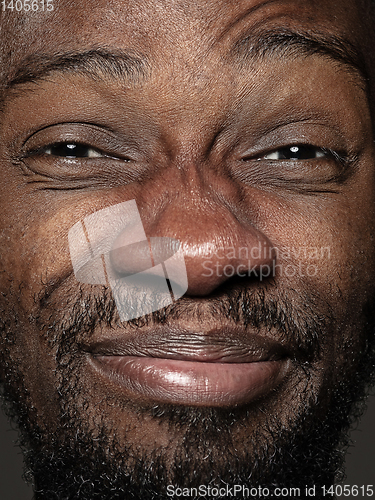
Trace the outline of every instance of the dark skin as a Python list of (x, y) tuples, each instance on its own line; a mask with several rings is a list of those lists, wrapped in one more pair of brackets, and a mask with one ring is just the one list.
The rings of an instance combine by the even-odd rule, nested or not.
[[(92, 328), (77, 331), (72, 352), (61, 355), (62, 333), (52, 325), (69, 323), (75, 302), (105, 295), (106, 287), (79, 285), (72, 272), (67, 236), (70, 227), (91, 213), (127, 200), (136, 200), (147, 235), (175, 237), (182, 242), (190, 287), (179, 303), (179, 315), (165, 321), (180, 334), (163, 349), (196, 352), (245, 349), (256, 339), (256, 350), (272, 341), (284, 348), (287, 372), (275, 389), (247, 403), (245, 425), (232, 426), (232, 445), (242, 457), (243, 450), (262, 449), (264, 435), (254, 444), (257, 429), (264, 427), (269, 416), (288, 429), (314, 398), (314, 419), (324, 418), (334, 388), (358, 371), (358, 354), (366, 343), (367, 321), (363, 311), (374, 295), (374, 258), (375, 156), (369, 98), (363, 76), (351, 52), (348, 63), (333, 54), (304, 52), (299, 44), (293, 52), (276, 47), (261, 57), (250, 46), (268, 32), (315, 33), (316, 38), (340, 37), (360, 52), (366, 50), (359, 6), (353, 1), (269, 1), (165, 3), (149, 2), (83, 2), (59, 2), (54, 13), (30, 16), (21, 36), (14, 44), (8, 79), (17, 79), (27, 57), (44, 55), (56, 58), (56, 51), (70, 55), (99, 48), (134, 59), (130, 79), (99, 69), (94, 79), (76, 58), (74, 68), (47, 71), (33, 82), (19, 80), (7, 91), (0, 134), (2, 175), (1, 194), (1, 306), (15, 339), (1, 374), (15, 392), (20, 381), (8, 373), (13, 363), (24, 377), (22, 399), (37, 409), (27, 417), (47, 436), (57, 432), (62, 441), (59, 361), (69, 358), (71, 379), (67, 381), (69, 395), (75, 382), (74, 412), (95, 439), (98, 428), (115, 433), (120, 446), (133, 446), (137, 453), (126, 464), (131, 469), (138, 455), (150, 456), (156, 449), (170, 469), (184, 439), (184, 429), (151, 417), (151, 407), (166, 404), (160, 394), (149, 396), (122, 388), (92, 368), (89, 345), (113, 338), (131, 339), (153, 333), (155, 318), (140, 326), (120, 324), (116, 315)], [(241, 325), (232, 338), (224, 332), (232, 323), (224, 314), (212, 314), (211, 304), (226, 304), (228, 295), (244, 292), (256, 298), (262, 292), (266, 300), (287, 300), (295, 318), (311, 307), (320, 326), (319, 351), (299, 352), (297, 335), (283, 336), (280, 329)], [(203, 266), (212, 251), (256, 246), (260, 240), (267, 249), (329, 248), (329, 259), (302, 253), (277, 256), (278, 271), (271, 278), (205, 276)], [(192, 401), (183, 393), (167, 408), (207, 407), (205, 395)], [(246, 260), (227, 256), (210, 264), (249, 266)], [(301, 147), (303, 159), (283, 158), (279, 153), (293, 146)], [(68, 158), (62, 143), (85, 145), (76, 158)], [(224, 462), (220, 451), (202, 446), (200, 453)], [(37, 78), (46, 60), (27, 61)], [(214, 401), (211, 406), (238, 411), (239, 405)], [(257, 260), (254, 266), (271, 265), (275, 256)], [(105, 56), (91, 53), (95, 70)], [(281, 272), (288, 265), (300, 270), (291, 276)], [(317, 271), (310, 276), (303, 272), (312, 264)]]

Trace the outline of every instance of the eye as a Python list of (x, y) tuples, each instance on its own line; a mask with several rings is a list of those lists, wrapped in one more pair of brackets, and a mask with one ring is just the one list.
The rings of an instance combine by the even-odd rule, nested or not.
[(320, 191), (323, 184), (338, 183), (345, 179), (351, 165), (355, 165), (358, 156), (346, 151), (317, 146), (311, 144), (300, 144), (296, 143), (272, 149), (255, 152), (242, 157), (241, 162), (233, 165), (232, 175), (242, 183), (253, 186), (258, 185), (279, 187), (287, 190), (294, 188), (301, 190), (305, 187), (310, 192), (314, 191), (313, 186), (319, 186)]
[(275, 160), (309, 160), (329, 157), (330, 153), (322, 148), (320, 148), (310, 145), (292, 145), (290, 146), (283, 147), (269, 153), (258, 159)]
[(38, 152), (42, 154), (73, 159), (78, 158), (99, 158), (107, 156), (98, 150), (88, 145), (84, 144), (76, 143), (61, 142), (52, 144), (41, 149)]

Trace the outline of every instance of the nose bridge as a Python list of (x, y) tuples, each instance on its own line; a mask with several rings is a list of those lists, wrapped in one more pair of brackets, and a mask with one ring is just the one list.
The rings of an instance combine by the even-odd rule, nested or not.
[(175, 232), (175, 237), (179, 237), (187, 255), (194, 254), (192, 249), (200, 247), (200, 253), (204, 253), (204, 249), (208, 250), (214, 245), (224, 245), (225, 238), (234, 242), (238, 222), (236, 216), (236, 204), (230, 200), (240, 199), (236, 186), (231, 186), (229, 181), (212, 172), (211, 166), (202, 159), (195, 158), (186, 160), (183, 155), (179, 155), (169, 169), (169, 176), (164, 176), (162, 188), (164, 192), (160, 191), (160, 198), (168, 199), (168, 203), (159, 203), (163, 208), (150, 219), (148, 229), (154, 236), (165, 236), (167, 231), (169, 237)]

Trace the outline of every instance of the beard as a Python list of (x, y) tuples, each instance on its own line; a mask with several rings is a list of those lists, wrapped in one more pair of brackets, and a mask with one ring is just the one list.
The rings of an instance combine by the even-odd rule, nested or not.
[[(354, 356), (349, 344), (346, 349), (351, 355), (348, 372), (331, 388), (324, 404), (313, 381), (319, 370), (316, 366), (325, 348), (329, 332), (336, 320), (326, 304), (317, 295), (292, 292), (273, 296), (272, 290), (239, 288), (227, 284), (209, 301), (202, 302), (184, 298), (167, 308), (121, 325), (112, 295), (104, 286), (100, 294), (94, 294), (91, 287), (81, 287), (79, 295), (66, 281), (53, 283), (38, 299), (38, 308), (30, 321), (45, 337), (56, 358), (59, 402), (58, 432), (50, 433), (44, 430), (30, 406), (25, 375), (14, 368), (5, 375), (4, 396), (9, 414), (19, 424), (27, 471), (26, 475), (34, 484), (37, 499), (137, 499), (148, 500), (172, 497), (173, 488), (188, 488), (190, 498), (202, 498), (197, 494), (201, 485), (220, 489), (240, 485), (257, 491), (257, 498), (267, 497), (261, 490), (272, 493), (275, 488), (300, 488), (299, 498), (306, 498), (306, 488), (315, 487), (315, 498), (323, 498), (321, 487), (330, 485), (343, 476), (342, 467), (350, 426), (360, 415), (367, 386), (372, 382), (375, 362), (374, 303), (364, 305), (361, 349)], [(80, 346), (101, 326), (121, 328), (125, 331), (169, 323), (180, 317), (193, 317), (206, 321), (211, 317), (221, 317), (245, 328), (272, 330), (279, 340), (295, 345), (294, 368), (304, 375), (303, 388), (296, 386), (294, 398), (297, 402), (283, 419), (262, 400), (236, 408), (225, 409), (158, 404), (136, 405), (132, 408), (142, 426), (143, 418), (151, 419), (175, 437), (174, 443), (150, 452), (137, 443), (128, 442), (118, 435), (116, 424), (103, 417), (85, 397), (85, 389), (81, 381)], [(2, 324), (3, 334), (7, 341), (0, 360), (3, 366), (18, 366), (12, 358), (16, 341), (17, 316), (13, 314), (13, 325)], [(54, 291), (65, 287), (66, 302), (63, 308)], [(222, 493), (215, 498), (231, 498), (230, 494)]]

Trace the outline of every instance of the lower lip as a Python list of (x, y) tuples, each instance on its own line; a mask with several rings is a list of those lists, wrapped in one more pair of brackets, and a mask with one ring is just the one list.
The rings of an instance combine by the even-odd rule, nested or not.
[(266, 395), (278, 386), (286, 376), (289, 366), (289, 360), (265, 361), (242, 363), (233, 363), (201, 362), (146, 357), (124, 356), (97, 356), (93, 358), (95, 367), (109, 379), (128, 393), (162, 403), (201, 406), (232, 407), (246, 404)]

